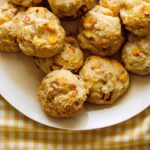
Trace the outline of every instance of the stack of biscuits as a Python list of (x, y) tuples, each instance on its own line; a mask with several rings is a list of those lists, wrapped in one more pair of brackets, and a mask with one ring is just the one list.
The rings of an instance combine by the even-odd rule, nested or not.
[[(44, 72), (45, 76), (41, 82), (38, 89), (38, 97), (44, 111), (49, 115), (56, 118), (68, 118), (72, 117), (84, 107), (84, 103), (87, 102), (90, 104), (101, 105), (110, 105), (117, 101), (121, 96), (125, 94), (129, 86), (129, 72), (143, 76), (150, 75), (150, 0), (100, 0), (98, 3), (97, 0), (50, 0), (46, 1), (38, 0), (11, 0), (3, 3), (3, 4), (0, 8), (0, 52), (12, 53), (17, 52), (21, 52), (33, 58), (37, 67)], [(62, 25), (62, 20), (68, 21), (68, 27), (73, 28), (69, 24), (71, 20), (79, 20), (78, 31), (76, 34), (69, 34)], [(118, 60), (114, 59), (114, 55), (119, 55)]]

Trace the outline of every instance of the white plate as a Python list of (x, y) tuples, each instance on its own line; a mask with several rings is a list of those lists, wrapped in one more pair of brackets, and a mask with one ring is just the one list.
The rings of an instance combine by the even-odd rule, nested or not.
[(54, 119), (46, 115), (42, 110), (36, 94), (38, 85), (43, 76), (41, 72), (36, 68), (34, 63), (32, 59), (20, 53), (18, 54), (4, 54), (0, 53), (0, 92), (5, 99), (13, 106), (25, 115), (34, 120), (45, 125), (49, 126), (63, 129), (78, 130), (84, 130), (100, 128), (116, 124), (126, 120), (134, 116), (145, 109), (150, 105), (150, 77), (145, 77), (131, 76), (131, 84), (130, 88), (125, 96), (121, 98), (118, 102), (113, 105), (109, 107), (102, 107), (91, 105), (86, 105), (82, 112), (81, 111), (78, 115), (71, 119)]
[[(36, 68), (34, 63), (32, 59), (20, 53), (12, 54), (6, 54), (0, 53), (0, 94), (14, 107), (22, 113), (32, 119), (42, 124), (49, 126), (63, 129), (78, 130), (84, 130), (100, 128), (116, 124), (126, 120), (134, 116), (150, 106), (150, 76), (145, 77), (131, 76), (131, 84), (130, 88), (125, 96), (121, 98), (118, 102), (111, 106), (107, 107), (98, 106), (90, 105), (86, 105), (84, 109), (78, 115), (71, 119), (67, 119), (61, 120), (51, 118), (46, 115), (42, 110), (39, 102), (37, 98), (37, 89), (40, 82), (43, 76), (41, 72)], [(75, 33), (77, 30), (78, 21), (73, 22), (68, 22), (70, 23), (63, 22), (63, 25), (66, 26), (68, 32)], [(0, 6), (5, 0), (0, 0)]]

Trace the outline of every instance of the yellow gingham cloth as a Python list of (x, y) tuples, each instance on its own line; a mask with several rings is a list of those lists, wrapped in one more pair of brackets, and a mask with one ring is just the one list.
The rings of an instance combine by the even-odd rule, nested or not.
[(123, 123), (114, 126), (96, 130), (86, 131), (69, 131), (56, 129), (48, 127), (38, 124), (24, 116), (7, 103), (4, 99), (0, 97), (0, 150), (121, 150), (150, 150), (150, 108), (149, 108), (137, 116)]

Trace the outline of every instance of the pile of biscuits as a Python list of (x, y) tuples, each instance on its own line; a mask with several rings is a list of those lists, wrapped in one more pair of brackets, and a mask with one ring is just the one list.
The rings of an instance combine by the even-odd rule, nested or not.
[[(21, 52), (33, 58), (37, 67), (45, 73), (45, 77), (41, 82), (38, 89), (38, 97), (44, 111), (49, 115), (56, 118), (68, 118), (73, 116), (82, 109), (86, 101), (91, 104), (104, 105), (112, 104), (113, 103), (126, 93), (129, 86), (129, 72), (139, 75), (150, 75), (150, 0), (100, 0), (98, 3), (97, 0), (28, 0), (8, 0), (0, 8), (0, 52)], [(75, 19), (80, 19), (79, 27), (77, 35), (70, 35), (66, 32), (61, 23), (62, 20), (72, 20)], [(123, 63), (121, 64), (118, 60), (112, 59), (115, 54), (121, 55), (119, 60)]]

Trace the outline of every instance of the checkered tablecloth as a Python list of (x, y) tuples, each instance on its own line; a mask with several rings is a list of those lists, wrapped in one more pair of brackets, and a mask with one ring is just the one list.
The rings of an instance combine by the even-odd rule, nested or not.
[(29, 119), (17, 111), (11, 106), (2, 98), (0, 96), (0, 150), (121, 150), (150, 150), (150, 108), (149, 108), (137, 116), (127, 121), (120, 124), (102, 129), (87, 131), (69, 131), (56, 129), (44, 126), (37, 123)]

